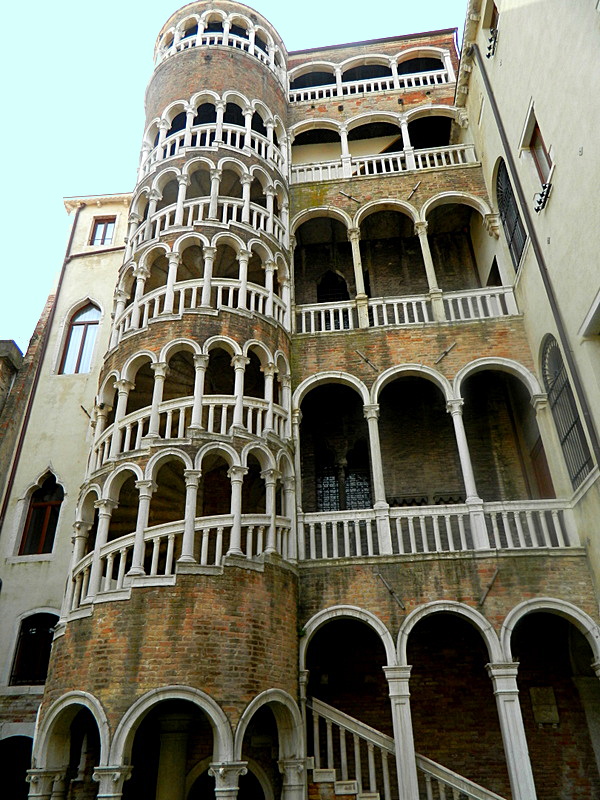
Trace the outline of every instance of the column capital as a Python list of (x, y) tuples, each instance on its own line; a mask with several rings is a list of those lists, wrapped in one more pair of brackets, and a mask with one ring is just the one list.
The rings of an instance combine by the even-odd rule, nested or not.
[(291, 388), (291, 376), (288, 374), (284, 375), (280, 375), (279, 379), (282, 386), (282, 387), (287, 389)]
[(150, 364), (151, 368), (155, 375), (155, 377), (161, 378), (165, 378), (167, 373), (168, 368), (168, 364), (165, 362), (157, 362)]
[(133, 766), (118, 765), (118, 766), (95, 767), (91, 779), (101, 784), (100, 791), (103, 789), (108, 790), (112, 787), (115, 791), (120, 785), (131, 777)]
[(276, 190), (274, 186), (273, 185), (269, 185), (265, 190), (265, 195), (268, 196), (275, 196), (276, 194)]
[(248, 468), (237, 465), (234, 465), (228, 469), (227, 476), (230, 478), (231, 482), (243, 482), (244, 477), (248, 472)]
[(352, 227), (347, 229), (347, 233), (349, 241), (360, 241), (360, 227)]
[(446, 403), (446, 408), (447, 412), (454, 416), (455, 415), (462, 416), (462, 411), (464, 404), (464, 398), (455, 398), (457, 399), (448, 400)]
[(142, 218), (143, 217), (139, 214), (135, 212), (131, 212), (128, 217), (128, 223), (130, 224), (137, 223), (141, 222)]
[(500, 221), (499, 214), (492, 213), (484, 215), (484, 226), (489, 235), (496, 239), (500, 238), (499, 237), (500, 229)]
[(214, 168), (210, 170), (210, 174), (211, 180), (220, 180), (222, 176), (222, 170), (220, 169)]
[(192, 486), (196, 488), (198, 487), (198, 484), (202, 474), (202, 470), (184, 470), (184, 475), (186, 488)]
[(223, 99), (219, 99), (214, 102), (216, 112), (221, 110), (224, 111), (226, 107), (226, 103)]
[(74, 534), (73, 539), (81, 537), (85, 539), (88, 535), (92, 527), (92, 523), (87, 522), (82, 520), (77, 520), (73, 525)]
[(196, 370), (204, 370), (207, 368), (209, 361), (209, 355), (205, 354), (195, 354), (193, 357), (193, 362)]
[(217, 249), (216, 247), (212, 246), (204, 246), (203, 249), (203, 254), (205, 258), (212, 258), (216, 255)]
[(234, 370), (245, 370), (246, 365), (250, 362), (249, 358), (241, 354), (238, 354), (233, 356), (231, 360), (231, 364), (234, 368)]
[(125, 290), (120, 288), (117, 288), (114, 293), (114, 297), (117, 302), (121, 301), (125, 301), (128, 297), (129, 296)]
[(130, 390), (134, 388), (135, 384), (125, 379), (120, 379), (114, 382), (114, 388), (117, 389), (119, 394), (128, 394)]
[(260, 367), (260, 371), (264, 373), (265, 376), (272, 376), (276, 374), (278, 370), (277, 370), (276, 366), (273, 362), (269, 362), (265, 365)]
[(135, 278), (140, 278), (147, 279), (150, 274), (150, 270), (146, 267), (138, 264), (133, 270), (133, 274)]
[(191, 181), (190, 176), (186, 174), (182, 174), (176, 177), (176, 179), (179, 186), (180, 185), (189, 186)]
[(515, 682), (514, 687), (516, 690), (516, 682), (519, 666), (519, 662), (507, 662), (503, 663), (490, 663), (486, 664), (486, 669), (490, 677), (495, 681), (506, 681)]
[(112, 514), (112, 510), (118, 505), (117, 501), (107, 498), (96, 500), (93, 506), (98, 509), (100, 516), (109, 516)]
[(302, 419), (302, 414), (301, 409), (297, 408), (292, 410), (292, 415), (291, 413), (293, 423), (299, 425)]
[(181, 262), (181, 254), (176, 252), (172, 252), (167, 254), (167, 258), (169, 266), (173, 265), (178, 267)]
[(416, 221), (414, 227), (416, 236), (426, 235), (428, 228), (428, 221)]
[(277, 266), (274, 260), (272, 259), (266, 259), (263, 266), (264, 266), (265, 272), (269, 271), (273, 271), (277, 270)]
[(364, 416), (367, 420), (372, 419), (377, 420), (379, 416), (379, 412), (380, 408), (379, 404), (365, 404), (363, 407), (363, 412)]
[(395, 665), (393, 666), (384, 666), (383, 668), (389, 687), (389, 693), (391, 698), (400, 697), (408, 698), (410, 695), (409, 686), (409, 682), (412, 666), (410, 665)]
[(143, 479), (145, 480), (136, 481), (135, 485), (139, 492), (140, 499), (143, 497), (150, 498), (158, 486), (151, 480)]
[(148, 194), (148, 200), (151, 201), (158, 201), (162, 199), (162, 193), (156, 189), (151, 189), (149, 193)]
[(280, 772), (283, 776), (283, 786), (299, 786), (304, 784), (305, 760), (296, 758), (289, 758), (278, 761), (278, 767)]
[(242, 111), (242, 112), (244, 116), (249, 116), (247, 115), (253, 116), (254, 112), (254, 111), (251, 106), (245, 106)]
[(591, 667), (594, 671), (597, 677), (600, 679), (600, 660), (592, 662)]
[(457, 114), (456, 121), (461, 128), (465, 128), (468, 127), (469, 121), (468, 115), (467, 111), (463, 108), (459, 109)]
[(165, 130), (165, 131), (169, 130), (169, 129), (171, 125), (169, 121), (165, 119), (160, 119), (157, 126), (160, 130)]
[(530, 402), (536, 413), (545, 410), (548, 406), (548, 395), (544, 393), (540, 394), (536, 394), (532, 395)]
[(251, 185), (254, 179), (253, 175), (252, 175), (248, 173), (244, 173), (240, 178), (240, 183), (243, 185)]
[(247, 762), (232, 762), (228, 763), (211, 763), (208, 771), (209, 775), (215, 778), (215, 788), (217, 792), (224, 789), (237, 789), (239, 778), (247, 773)]
[(238, 261), (240, 261), (244, 260), (248, 261), (252, 254), (250, 250), (242, 249), (240, 249), (238, 253)]
[(261, 471), (260, 474), (266, 484), (275, 484), (281, 477), (281, 472), (273, 468), (268, 468), (268, 469)]

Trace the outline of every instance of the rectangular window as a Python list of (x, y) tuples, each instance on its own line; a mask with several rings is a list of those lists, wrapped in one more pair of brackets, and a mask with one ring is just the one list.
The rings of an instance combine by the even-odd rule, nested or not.
[(552, 161), (544, 142), (538, 125), (536, 120), (534, 125), (529, 144), (530, 151), (541, 181), (543, 183), (547, 183), (548, 181), (552, 165)]
[(115, 225), (116, 221), (116, 217), (108, 217), (104, 218), (95, 218), (90, 239), (90, 244), (95, 246), (110, 245), (113, 240)]

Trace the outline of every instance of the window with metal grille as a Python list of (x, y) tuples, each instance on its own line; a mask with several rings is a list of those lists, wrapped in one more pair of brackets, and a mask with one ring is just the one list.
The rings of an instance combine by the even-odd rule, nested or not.
[(496, 189), (498, 208), (504, 231), (515, 270), (518, 268), (525, 245), (527, 237), (520, 215), (512, 187), (504, 161), (500, 161), (496, 184)]
[(52, 641), (56, 624), (58, 620), (57, 615), (46, 613), (39, 613), (26, 618), (22, 621), (10, 678), (10, 685), (43, 685), (46, 679)]
[(50, 473), (46, 475), (40, 488), (32, 493), (20, 547), (18, 555), (34, 555), (52, 552), (60, 509), (64, 496), (64, 492), (61, 486), (56, 481), (55, 476)]
[(559, 437), (564, 457), (573, 487), (578, 487), (592, 469), (592, 460), (568, 377), (557, 341), (550, 334), (545, 340), (542, 355), (542, 368), (544, 384), (548, 395), (548, 400)]
[(96, 335), (100, 318), (100, 311), (94, 304), (89, 304), (72, 316), (59, 371), (62, 374), (86, 373), (90, 371), (91, 362)]

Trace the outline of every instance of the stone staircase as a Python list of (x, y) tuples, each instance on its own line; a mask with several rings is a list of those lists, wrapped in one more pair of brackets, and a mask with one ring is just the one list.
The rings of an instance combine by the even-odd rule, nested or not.
[[(312, 715), (312, 733), (313, 755), (308, 759), (309, 777), (309, 800), (398, 800), (398, 786), (394, 739), (317, 699), (307, 700), (307, 709)], [(416, 754), (416, 762), (419, 790), (419, 800), (505, 800), (505, 798), (456, 773), (444, 766), (424, 756)]]

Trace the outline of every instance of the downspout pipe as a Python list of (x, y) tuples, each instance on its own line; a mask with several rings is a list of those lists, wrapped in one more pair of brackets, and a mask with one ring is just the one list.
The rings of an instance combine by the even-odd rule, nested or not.
[(564, 354), (566, 359), (574, 388), (579, 402), (589, 438), (597, 465), (600, 465), (600, 445), (587, 397), (571, 347), (548, 269), (519, 177), (501, 116), (478, 44), (471, 43), (465, 55), (473, 55), (479, 68), (502, 143), (512, 182), (519, 200), (521, 210), (550, 306)]
[(72, 225), (67, 247), (53, 301), (43, 334), (40, 352), (25, 413), (22, 424), (8, 480), (6, 486), (0, 516), (0, 534), (4, 523), (7, 509), (19, 462), (38, 385), (46, 354), (51, 331), (67, 266), (71, 259), (71, 251), (79, 214), (86, 204), (82, 202), (77, 208)]

